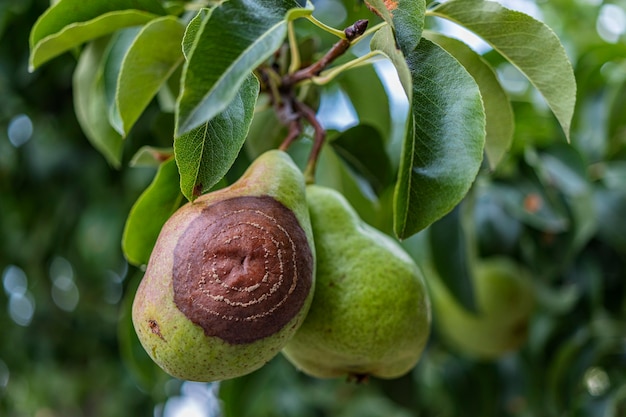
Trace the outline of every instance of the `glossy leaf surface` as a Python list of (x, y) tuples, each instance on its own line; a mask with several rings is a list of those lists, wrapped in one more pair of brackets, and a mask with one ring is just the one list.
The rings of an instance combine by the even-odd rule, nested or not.
[(437, 33), (426, 31), (425, 37), (436, 43), (455, 57), (474, 78), (479, 88), (485, 109), (486, 123), (486, 130), (485, 149), (488, 162), (491, 169), (495, 168), (510, 148), (513, 140), (514, 126), (514, 114), (508, 96), (501, 85), (494, 71), (484, 59), (463, 42)]
[(85, 134), (96, 149), (102, 153), (110, 164), (116, 167), (120, 166), (123, 147), (123, 140), (120, 134), (113, 129), (109, 122), (109, 113), (104, 80), (104, 71), (102, 63), (106, 58), (107, 46), (107, 40), (103, 39), (88, 45), (82, 53), (74, 74), (73, 83), (74, 100), (76, 116)]
[(163, 84), (183, 61), (181, 46), (184, 31), (184, 27), (175, 17), (162, 17), (154, 20), (145, 25), (139, 33), (125, 56), (119, 73), (116, 100), (122, 123), (123, 132), (127, 134), (135, 122), (156, 94)]
[(67, 0), (60, 0), (43, 13), (32, 28), (30, 36), (30, 44), (31, 52), (29, 64), (31, 71), (45, 62), (66, 51), (85, 42), (110, 33), (124, 27), (143, 24), (165, 12), (158, 0), (115, 0), (103, 2), (97, 1)]
[(523, 13), (510, 10), (495, 2), (479, 0), (453, 0), (441, 4), (429, 10), (429, 14), (448, 19), (470, 30), (482, 38), (520, 70), (541, 93), (556, 116), (568, 138), (576, 99), (576, 82), (570, 61), (559, 39), (548, 26)]
[(406, 238), (426, 227), (450, 211), (466, 194), (475, 178), (482, 161), (485, 135), (485, 115), (479, 89), (474, 80), (458, 61), (437, 45), (423, 38), (416, 50), (407, 57), (407, 62), (412, 78), (411, 109), (394, 198), (394, 228), (398, 237)]
[(176, 158), (180, 174), (180, 188), (187, 199), (192, 200), (207, 191), (221, 179), (232, 165), (245, 141), (252, 118), (259, 89), (259, 83), (255, 76), (250, 75), (238, 91), (235, 98), (224, 111), (201, 126), (175, 139), (174, 145)]
[(421, 38), (424, 25), (424, 18), (426, 6), (425, 0), (369, 0), (370, 7), (374, 8), (381, 16), (385, 21), (391, 25), (401, 51), (405, 54), (407, 54), (414, 50)]
[(126, 222), (122, 239), (122, 247), (126, 258), (132, 265), (142, 265), (147, 264), (151, 253), (160, 231), (165, 222), (182, 203), (183, 197), (179, 190), (178, 172), (175, 160), (171, 158), (160, 165), (152, 182), (136, 201), (131, 210)]
[(203, 18), (201, 26), (197, 30), (194, 42), (187, 54), (181, 92), (179, 96), (176, 127), (176, 137), (202, 125), (224, 110), (235, 97), (240, 86), (253, 70), (275, 52), (282, 43), (286, 35), (288, 18), (311, 13), (310, 9), (303, 9), (293, 0), (265, 0), (261, 1), (243, 0), (230, 0), (217, 6)]

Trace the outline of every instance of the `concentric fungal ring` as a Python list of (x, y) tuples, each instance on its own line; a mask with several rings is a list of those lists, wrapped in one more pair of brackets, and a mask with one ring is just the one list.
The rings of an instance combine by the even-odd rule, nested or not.
[(278, 332), (299, 312), (312, 286), (313, 259), (306, 235), (293, 212), (272, 197), (266, 196), (255, 196), (231, 198), (209, 205), (196, 219), (192, 220), (175, 247), (173, 271), (174, 303), (193, 322), (202, 327), (206, 335), (218, 337), (231, 344), (250, 343)]

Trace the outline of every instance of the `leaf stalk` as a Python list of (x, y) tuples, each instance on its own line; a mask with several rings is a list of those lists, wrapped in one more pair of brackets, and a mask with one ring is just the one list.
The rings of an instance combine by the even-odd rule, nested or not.
[(335, 78), (346, 70), (359, 67), (364, 65), (368, 65), (383, 59), (387, 57), (380, 51), (371, 51), (366, 54), (353, 60), (324, 72), (317, 76), (311, 77), (311, 83), (318, 85), (324, 85), (330, 82)]
[(368, 24), (368, 20), (359, 20), (344, 30), (345, 39), (341, 39), (333, 45), (329, 51), (321, 58), (316, 62), (309, 66), (294, 72), (287, 74), (283, 79), (282, 86), (289, 87), (318, 75), (329, 65), (335, 60), (346, 52), (351, 45), (351, 41), (358, 39), (366, 30)]
[(346, 39), (346, 34), (342, 31), (331, 27), (325, 24), (317, 19), (311, 15), (307, 15), (306, 18), (308, 20), (316, 26), (327, 32), (336, 36), (340, 38), (341, 39)]

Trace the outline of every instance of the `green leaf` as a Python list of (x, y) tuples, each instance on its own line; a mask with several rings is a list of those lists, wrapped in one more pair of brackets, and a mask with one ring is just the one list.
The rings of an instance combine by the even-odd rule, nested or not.
[(398, 7), (392, 12), (396, 37), (399, 46), (403, 53), (408, 54), (416, 48), (421, 39), (424, 26), (426, 4), (425, 0), (398, 0)]
[(121, 118), (116, 100), (116, 94), (118, 87), (118, 80), (124, 57), (130, 48), (141, 27), (131, 27), (119, 31), (113, 34), (109, 43), (109, 49), (104, 64), (104, 81), (109, 113), (109, 123), (120, 135), (124, 135)]
[(164, 83), (172, 74), (183, 60), (183, 54), (180, 47), (183, 38), (184, 27), (175, 17), (167, 16), (153, 20), (144, 26), (136, 37), (124, 58), (119, 75), (116, 97), (117, 106), (122, 122), (123, 134), (127, 134)]
[(74, 73), (73, 80), (74, 103), (77, 119), (83, 131), (94, 147), (103, 154), (109, 163), (116, 167), (120, 166), (123, 147), (122, 137), (109, 124), (108, 109), (103, 72), (104, 63), (108, 49), (108, 39), (100, 39), (89, 44), (81, 55)]
[(555, 198), (552, 193), (548, 193), (542, 184), (538, 183), (536, 178), (530, 176), (518, 182), (513, 186), (506, 186), (502, 184), (495, 184), (492, 186), (493, 194), (511, 216), (518, 220), (522, 223), (540, 231), (552, 234), (565, 233), (569, 226), (569, 221), (566, 208), (561, 198)]
[(598, 225), (599, 229), (598, 238), (622, 253), (626, 255), (626, 222), (623, 221), (623, 213), (626, 213), (626, 190), (618, 190), (597, 186), (594, 192), (594, 201), (596, 208), (596, 215), (598, 219), (602, 219)]
[(370, 9), (374, 11), (393, 28), (393, 17), (389, 9), (383, 0), (367, 0), (366, 3)]
[(300, 9), (298, 3), (293, 0), (229, 0), (218, 5), (203, 19), (201, 27), (197, 31), (195, 41), (187, 55), (188, 59), (185, 64), (181, 91), (178, 100), (178, 106), (176, 114), (176, 137), (203, 125), (224, 110), (235, 97), (240, 86), (251, 72), (278, 49), (286, 36), (288, 18), (311, 13), (311, 9)]
[(259, 90), (259, 82), (253, 75), (249, 75), (246, 79), (234, 98), (225, 110), (201, 126), (175, 139), (174, 148), (180, 174), (180, 188), (186, 198), (192, 201), (201, 194), (207, 191), (221, 179), (232, 165), (245, 141), (250, 124), (252, 120), (255, 105)]
[(514, 116), (509, 98), (499, 82), (495, 73), (489, 64), (478, 54), (468, 46), (464, 42), (429, 31), (424, 31), (424, 37), (438, 44), (456, 58), (474, 78), (479, 87), (485, 108), (486, 122), (486, 134), (485, 149), (490, 168), (494, 170), (505, 154), (510, 148), (513, 140), (514, 128)]
[(31, 47), (46, 37), (60, 31), (69, 24), (80, 22), (84, 22), (109, 12), (121, 10), (132, 9), (145, 11), (154, 14), (164, 14), (165, 12), (159, 0), (118, 0), (96, 1), (72, 0), (59, 0), (46, 10), (37, 20), (31, 31), (30, 38), (30, 43)]
[(364, 124), (359, 124), (342, 133), (330, 143), (335, 152), (355, 171), (369, 182), (377, 193), (379, 193), (392, 182), (392, 173), (391, 164), (387, 155), (383, 138), (379, 132), (374, 127)]
[(426, 4), (425, 0), (367, 0), (368, 4), (372, 7), (377, 10), (383, 19), (389, 23), (393, 29), (397, 43), (403, 53), (407, 54), (414, 50), (421, 39), (424, 22)]
[(191, 52), (199, 30), (203, 27), (203, 23), (209, 16), (212, 11), (212, 9), (203, 8), (194, 16), (188, 24), (185, 30), (182, 43), (183, 48), (183, 52), (185, 59), (189, 60)]
[(70, 49), (90, 40), (113, 32), (121, 28), (143, 24), (165, 12), (158, 0), (120, 0), (102, 1), (60, 0), (41, 15), (33, 27), (30, 36), (30, 44), (31, 52), (29, 66), (31, 71), (51, 59)]
[[(390, 138), (392, 126), (388, 94), (376, 71), (372, 65), (368, 65), (353, 69), (348, 73), (338, 79), (338, 83), (342, 90), (347, 94), (350, 99), (359, 119), (359, 124), (366, 124), (376, 128), (386, 141)], [(365, 84), (368, 88), (362, 88)]]
[(562, 195), (568, 207), (567, 211), (570, 218), (569, 235), (567, 248), (570, 256), (576, 256), (596, 232), (598, 227), (599, 218), (596, 214), (592, 191), (592, 186), (588, 176), (588, 166), (578, 151), (573, 147), (563, 143), (551, 147), (539, 154), (537, 159), (527, 157), (533, 165), (545, 189), (556, 188)]
[(276, 113), (274, 107), (268, 107), (256, 112), (251, 123), (245, 143), (245, 148), (246, 154), (252, 161), (263, 153), (268, 150), (279, 147), (287, 134), (288, 130), (286, 126), (280, 122)]
[(412, 76), (402, 52), (396, 48), (396, 44), (391, 29), (387, 26), (377, 31), (372, 38), (370, 45), (371, 51), (378, 51), (385, 55), (391, 62), (394, 66), (398, 74), (399, 80), (403, 87), (404, 91), (409, 98), (409, 100), (412, 94)]
[(160, 165), (152, 182), (136, 201), (130, 212), (125, 225), (122, 241), (122, 247), (127, 260), (134, 265), (147, 264), (149, 258), (162, 226), (181, 204), (183, 197), (180, 193), (178, 171), (173, 157)]
[(494, 254), (505, 254), (512, 253), (520, 242), (522, 230), (522, 224), (505, 209), (502, 201), (503, 197), (499, 192), (500, 190), (487, 181), (480, 181), (474, 185), (471, 192), (475, 192), (475, 203), (473, 219), (471, 219), (475, 226), (476, 234), (476, 250), (480, 252), (482, 256), (488, 256)]
[(345, 196), (364, 221), (373, 226), (379, 228), (386, 227), (381, 223), (385, 220), (380, 214), (381, 206), (380, 208), (379, 200), (367, 182), (358, 180), (358, 176), (353, 171), (339, 156), (331, 146), (327, 145), (323, 147), (318, 161), (316, 173), (316, 184), (323, 185), (335, 189)]
[(142, 146), (133, 156), (129, 164), (130, 167), (153, 167), (158, 168), (161, 164), (174, 156), (174, 152), (173, 148), (158, 148), (150, 146)]
[(626, 112), (626, 80), (620, 84), (622, 85), (617, 85), (611, 89), (613, 94), (610, 101), (608, 115), (607, 127), (610, 143), (614, 149), (621, 149), (626, 138), (626, 119), (624, 115)]
[(429, 230), (428, 235), (430, 239), (432, 263), (437, 272), (442, 283), (450, 294), (468, 311), (477, 312), (477, 306), (472, 279), (471, 266), (474, 261), (471, 246), (475, 247), (476, 242), (470, 240), (465, 232), (463, 219), (464, 211), (469, 211), (472, 207), (466, 207), (464, 201), (441, 219), (433, 223)]
[(450, 20), (470, 30), (482, 38), (525, 75), (543, 96), (555, 115), (569, 140), (570, 127), (576, 101), (576, 82), (571, 64), (564, 49), (555, 33), (546, 25), (523, 13), (507, 9), (495, 2), (479, 0), (452, 0), (441, 4), (428, 11), (430, 15), (437, 16)]
[(412, 76), (411, 112), (404, 144), (394, 198), (394, 230), (398, 237), (405, 238), (423, 229), (450, 211), (465, 196), (476, 176), (482, 161), (485, 135), (485, 116), (479, 89), (472, 77), (457, 60), (440, 47), (423, 38), (415, 51), (405, 57)]

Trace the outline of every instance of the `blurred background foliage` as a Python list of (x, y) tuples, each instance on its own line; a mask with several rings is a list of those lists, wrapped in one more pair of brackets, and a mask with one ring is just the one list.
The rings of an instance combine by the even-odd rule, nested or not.
[[(458, 209), (470, 214), (474, 250), (481, 256), (505, 255), (529, 268), (539, 297), (525, 346), (496, 360), (475, 360), (446, 343), (437, 332), (437, 318), (428, 348), (414, 372), (392, 381), (373, 380), (361, 385), (340, 381), (315, 380), (299, 373), (280, 356), (252, 375), (216, 384), (189, 383), (171, 379), (153, 365), (136, 342), (128, 316), (129, 303), (143, 271), (127, 266), (119, 245), (127, 212), (154, 176), (154, 167), (112, 169), (85, 139), (74, 116), (71, 81), (76, 59), (68, 53), (31, 74), (27, 70), (29, 30), (49, 4), (47, 0), (3, 0), (0, 4), (0, 270), (3, 288), (0, 292), (0, 415), (9, 417), (90, 416), (346, 416), (626, 416), (626, 2), (594, 0), (506, 1), (506, 5), (532, 14), (556, 30), (574, 64), (578, 85), (578, 103), (569, 146), (553, 117), (529, 84), (493, 52), (483, 48), (484, 55), (496, 68), (513, 101), (516, 119), (515, 141), (511, 153), (495, 172), (482, 171), (470, 194)], [(144, 144), (170, 146), (169, 119), (154, 107), (145, 114), (126, 143), (131, 155)], [(339, 28), (352, 22), (363, 13), (352, 0), (317, 0), (318, 18)], [(361, 118), (376, 111), (378, 100), (353, 103)], [(385, 221), (361, 205), (362, 216), (383, 228)], [(235, 176), (248, 163), (245, 152), (231, 174)], [(416, 250), (420, 235), (404, 243), (410, 251)], [(457, 210), (441, 221), (453, 228)], [(345, 84), (340, 87), (356, 96), (361, 89)]]

